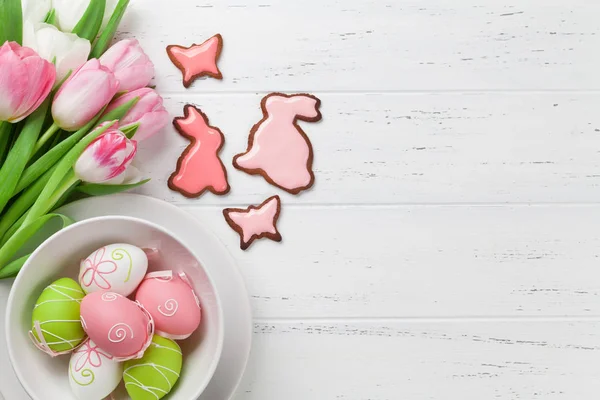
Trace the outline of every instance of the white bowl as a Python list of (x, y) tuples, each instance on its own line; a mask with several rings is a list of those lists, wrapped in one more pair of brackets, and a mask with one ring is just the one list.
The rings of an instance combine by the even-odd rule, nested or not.
[[(32, 310), (36, 301), (43, 289), (53, 281), (62, 277), (70, 277), (76, 279), (79, 271), (79, 261), (101, 246), (113, 243), (129, 243), (139, 247), (156, 248), (164, 258), (152, 263), (150, 270), (172, 269), (178, 272), (183, 271), (188, 275), (202, 303), (202, 320), (200, 328), (188, 339), (179, 342), (184, 356), (182, 374), (172, 392), (164, 399), (175, 400), (196, 400), (204, 390), (213, 376), (221, 355), (224, 337), (223, 316), (217, 291), (197, 256), (170, 232), (152, 223), (136, 218), (111, 216), (89, 219), (72, 225), (50, 237), (33, 253), (15, 280), (8, 299), (5, 324), (8, 349), (11, 362), (17, 376), (27, 393), (35, 400), (77, 400), (71, 392), (68, 377), (69, 355), (52, 358), (37, 349), (31, 342), (27, 334), (31, 327)], [(129, 399), (122, 384), (113, 397), (117, 400)]]

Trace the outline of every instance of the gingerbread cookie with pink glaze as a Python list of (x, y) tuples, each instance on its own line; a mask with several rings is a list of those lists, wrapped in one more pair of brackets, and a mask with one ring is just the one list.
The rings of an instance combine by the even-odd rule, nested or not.
[(194, 44), (188, 48), (177, 45), (169, 45), (167, 48), (167, 53), (172, 63), (183, 73), (183, 84), (187, 89), (198, 77), (207, 76), (221, 80), (223, 77), (217, 65), (223, 46), (223, 40), (221, 35), (217, 34), (200, 45)]
[(224, 144), (225, 139), (223, 133), (217, 128), (209, 125), (208, 117), (200, 110), (194, 106), (187, 104), (184, 109), (184, 117), (176, 117), (172, 123), (180, 134), (191, 142), (184, 151), (178, 160), (176, 170), (170, 177), (168, 183), (170, 189), (178, 192), (189, 198), (199, 197), (207, 190), (217, 195), (223, 195), (229, 192), (230, 188), (227, 178), (227, 172), (224, 165), (218, 156)]
[(281, 93), (271, 93), (262, 99), (261, 106), (264, 118), (251, 129), (248, 141), (248, 147), (245, 153), (234, 156), (233, 165), (238, 169), (254, 175), (261, 175), (270, 183), (292, 194), (297, 194), (313, 186), (315, 177), (312, 170), (313, 158), (313, 150), (312, 145), (308, 137), (298, 124), (299, 120), (307, 122), (316, 122), (322, 119), (320, 111), (321, 100), (311, 94), (300, 94), (288, 95)]
[(278, 230), (276, 225), (281, 211), (281, 204), (279, 196), (275, 195), (267, 199), (260, 206), (250, 206), (245, 209), (228, 208), (222, 212), (229, 226), (239, 234), (240, 238), (240, 246), (242, 250), (248, 249), (253, 242), (258, 239), (267, 238), (277, 242), (281, 241), (282, 237)]

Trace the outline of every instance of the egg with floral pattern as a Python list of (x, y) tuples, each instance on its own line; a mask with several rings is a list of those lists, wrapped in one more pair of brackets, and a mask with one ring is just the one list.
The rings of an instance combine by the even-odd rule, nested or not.
[(111, 355), (118, 361), (140, 358), (151, 342), (154, 331), (154, 325), (151, 315), (138, 303), (130, 300), (119, 294), (111, 292), (95, 292), (84, 297), (81, 303), (81, 322), (87, 334), (99, 348)]
[(107, 397), (114, 391), (121, 381), (123, 369), (123, 364), (115, 361), (113, 356), (99, 348), (91, 339), (87, 339), (71, 356), (69, 366), (69, 380), (72, 391), (76, 398), (82, 400), (101, 400)]
[(201, 321), (201, 309), (200, 302), (187, 276), (183, 273), (177, 274), (171, 271), (163, 271), (148, 274), (141, 284), (136, 293), (136, 299), (154, 318), (156, 334), (175, 340), (182, 340), (187, 338), (197, 329)]
[(120, 243), (104, 246), (98, 249), (80, 263), (79, 281), (81, 286), (86, 293), (101, 292), (108, 291), (120, 294), (124, 296), (128, 296), (133, 293), (143, 279), (148, 269), (148, 259), (144, 251), (138, 247), (129, 244)]

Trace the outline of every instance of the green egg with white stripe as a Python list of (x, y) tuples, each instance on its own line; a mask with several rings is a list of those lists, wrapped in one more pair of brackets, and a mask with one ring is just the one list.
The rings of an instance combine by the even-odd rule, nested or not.
[(123, 379), (128, 393), (132, 400), (157, 400), (167, 395), (174, 387), (180, 376), (182, 365), (182, 353), (178, 344), (171, 340), (154, 334), (150, 347), (146, 351), (141, 359), (127, 361), (124, 365)]
[(86, 336), (80, 321), (80, 304), (85, 294), (81, 287), (75, 280), (68, 278), (63, 278), (54, 282), (43, 290), (35, 304), (32, 317), (32, 328), (30, 332), (30, 336), (34, 344), (41, 350), (51, 355), (56, 355), (68, 353), (82, 343)]

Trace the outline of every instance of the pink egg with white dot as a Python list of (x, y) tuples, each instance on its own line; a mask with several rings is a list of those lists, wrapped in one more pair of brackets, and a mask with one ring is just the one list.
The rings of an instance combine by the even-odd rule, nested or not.
[(200, 302), (187, 276), (183, 273), (177, 274), (169, 270), (147, 274), (137, 290), (136, 299), (153, 317), (155, 325), (155, 333), (173, 340), (182, 340), (187, 338), (199, 327), (201, 320), (201, 309)]
[(151, 342), (154, 331), (154, 323), (151, 315), (138, 303), (134, 302), (119, 294), (111, 292), (95, 292), (83, 297), (80, 309), (82, 325), (89, 337), (96, 345), (119, 361), (141, 358)]

